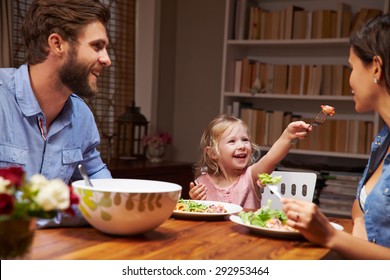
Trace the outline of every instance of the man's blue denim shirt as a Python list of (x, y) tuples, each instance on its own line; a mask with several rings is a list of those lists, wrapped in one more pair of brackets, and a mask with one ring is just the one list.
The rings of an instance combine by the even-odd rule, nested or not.
[[(390, 155), (387, 155), (384, 162), (382, 173), (375, 186), (368, 195), (365, 202), (363, 212), (364, 212), (365, 224), (369, 241), (375, 243), (388, 247), (390, 247)], [(380, 132), (372, 144), (370, 156), (368, 163), (365, 169), (361, 180), (358, 185), (357, 196), (359, 202), (359, 198), (361, 189), (366, 182), (380, 164), (383, 157), (386, 153), (390, 142), (389, 129), (387, 124)]]
[(50, 179), (58, 178), (68, 183), (72, 180), (82, 179), (76, 167), (79, 163), (83, 164), (91, 178), (111, 178), (111, 174), (103, 162), (97, 149), (100, 142), (100, 138), (92, 112), (81, 98), (72, 93), (60, 114), (54, 121), (48, 131), (46, 131), (46, 119), (36, 99), (31, 86), (27, 65), (22, 65), (18, 69), (10, 68), (0, 69), (0, 168), (15, 165), (22, 166), (26, 173), (27, 178), (39, 173)]

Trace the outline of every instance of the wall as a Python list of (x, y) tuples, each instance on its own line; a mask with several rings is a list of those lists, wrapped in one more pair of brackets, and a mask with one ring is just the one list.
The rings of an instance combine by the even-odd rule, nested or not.
[(149, 120), (155, 120), (156, 118), (155, 113), (157, 105), (156, 101), (158, 82), (157, 83), (158, 71), (159, 43), (159, 28), (160, 23), (159, 10), (160, 9), (159, 0), (138, 0), (136, 10), (137, 17), (136, 20), (136, 47), (135, 84), (135, 101), (137, 106), (141, 108), (141, 113)]
[[(163, 85), (161, 80), (159, 90), (159, 117), (158, 124), (165, 124), (166, 118), (172, 118), (172, 131), (174, 140), (170, 155), (173, 160), (188, 162), (195, 162), (198, 158), (198, 146), (201, 135), (208, 122), (219, 113), (222, 60), (225, 0), (177, 0), (176, 13), (176, 35), (175, 56), (174, 97), (171, 99), (171, 88)], [(164, 77), (168, 71), (172, 70), (171, 61), (164, 61), (161, 54), (160, 74), (160, 78)], [(172, 101), (171, 108), (164, 101), (165, 97)], [(162, 22), (164, 22), (167, 14), (162, 14)], [(168, 51), (160, 47), (160, 54)], [(164, 33), (161, 33), (161, 42), (164, 42)], [(163, 44), (160, 46), (170, 47)]]

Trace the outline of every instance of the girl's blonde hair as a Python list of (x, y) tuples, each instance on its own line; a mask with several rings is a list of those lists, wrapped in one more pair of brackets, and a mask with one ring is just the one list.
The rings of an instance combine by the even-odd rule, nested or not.
[(252, 164), (259, 159), (260, 155), (260, 151), (259, 147), (255, 144), (251, 142), (250, 134), (248, 127), (246, 123), (240, 119), (231, 115), (224, 114), (217, 117), (210, 122), (204, 132), (201, 138), (200, 143), (201, 157), (199, 161), (195, 165), (195, 178), (199, 177), (202, 174), (206, 173), (216, 175), (218, 176), (220, 173), (220, 169), (217, 160), (211, 158), (206, 150), (211, 149), (215, 154), (219, 155), (219, 148), (218, 144), (220, 139), (227, 129), (229, 129), (232, 125), (237, 124), (241, 124), (247, 131), (249, 139), (251, 143), (252, 148), (252, 152), (251, 159), (248, 164), (248, 166)]

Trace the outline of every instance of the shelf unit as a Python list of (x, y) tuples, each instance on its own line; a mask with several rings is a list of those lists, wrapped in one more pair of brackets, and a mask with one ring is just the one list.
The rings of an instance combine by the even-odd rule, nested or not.
[[(328, 65), (343, 65), (348, 66), (349, 44), (348, 38), (308, 39), (251, 40), (234, 38), (236, 8), (236, 0), (226, 0), (226, 12), (222, 70), (222, 88), (220, 104), (220, 113), (228, 112), (227, 108), (235, 102), (250, 104), (254, 108), (260, 108), (271, 111), (275, 110), (287, 111), (307, 119), (313, 118), (319, 111), (322, 104), (328, 104), (336, 107), (336, 115), (331, 119), (338, 120), (359, 120), (373, 122), (373, 135), (376, 135), (382, 124), (379, 116), (375, 113), (359, 114), (355, 112), (353, 96), (319, 95), (302, 95), (280, 94), (274, 92), (262, 93), (234, 92), (235, 61), (246, 58), (270, 64), (305, 65), (309, 64)], [(337, 3), (342, 2), (350, 5), (353, 15), (361, 9), (367, 7), (389, 12), (389, 0), (374, 0), (369, 2), (362, 0), (347, 0), (343, 1), (333, 0), (308, 0), (304, 1), (280, 0), (261, 0), (255, 1), (247, 0), (247, 5), (255, 3), (260, 7), (269, 11), (283, 10), (290, 5), (295, 5), (303, 8), (308, 11), (312, 11), (320, 9), (329, 9), (336, 10)], [(342, 152), (298, 149), (291, 149), (290, 153), (309, 157), (313, 156), (362, 160), (368, 157), (367, 153)], [(263, 151), (269, 149), (269, 145), (262, 147)]]

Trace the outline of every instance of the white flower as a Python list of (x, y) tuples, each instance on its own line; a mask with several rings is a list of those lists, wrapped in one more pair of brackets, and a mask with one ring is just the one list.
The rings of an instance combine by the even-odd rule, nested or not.
[(36, 202), (42, 207), (44, 211), (49, 211), (57, 209), (61, 210), (65, 210), (70, 206), (69, 191), (68, 187), (62, 180), (56, 179), (55, 180), (47, 181), (45, 185), (44, 183), (38, 180), (35, 185), (39, 187), (40, 190), (36, 198)]
[(2, 177), (0, 177), (0, 193), (9, 193), (9, 191), (7, 187), (10, 183), (10, 181), (8, 180), (6, 180)]
[(32, 191), (38, 191), (44, 187), (49, 183), (49, 180), (44, 177), (43, 175), (39, 174), (35, 174), (30, 178), (31, 188)]

